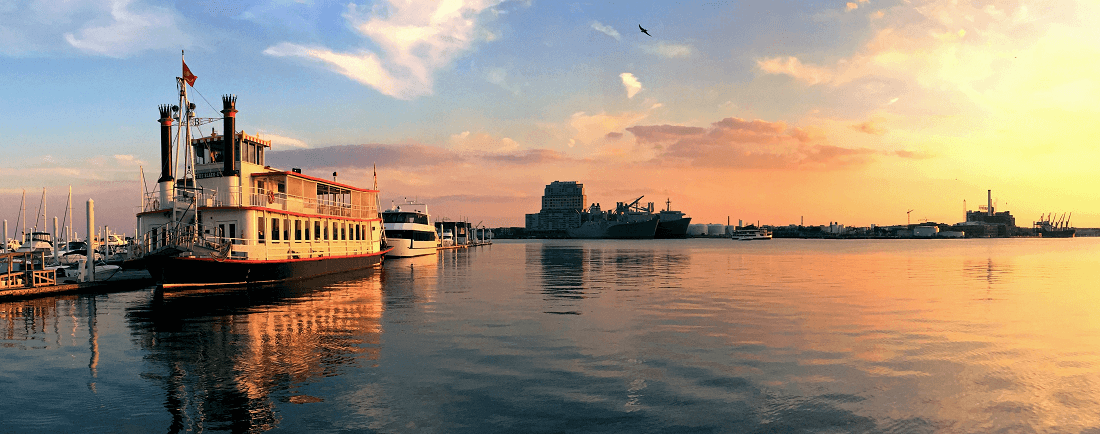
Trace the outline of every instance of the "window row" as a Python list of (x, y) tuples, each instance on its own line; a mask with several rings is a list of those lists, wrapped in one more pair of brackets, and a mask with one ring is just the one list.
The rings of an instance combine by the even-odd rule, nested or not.
[(360, 241), (370, 239), (371, 225), (361, 223), (330, 220), (291, 219), (279, 217), (271, 218), (257, 217), (258, 239), (261, 244), (267, 241), (266, 234), (270, 234), (270, 241)]

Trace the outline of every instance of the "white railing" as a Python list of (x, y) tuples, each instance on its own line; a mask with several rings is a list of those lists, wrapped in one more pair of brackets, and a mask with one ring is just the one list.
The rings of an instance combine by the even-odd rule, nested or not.
[[(239, 206), (260, 207), (276, 210), (329, 216), (364, 219), (378, 218), (378, 209), (376, 204), (357, 205), (316, 197), (306, 197), (248, 187), (244, 188), (230, 187), (227, 192), (207, 189), (186, 189), (182, 188), (172, 189), (175, 193), (171, 199), (179, 209), (186, 209), (194, 202), (200, 207), (235, 207)], [(159, 203), (159, 193), (153, 192), (144, 195), (142, 208), (143, 212), (170, 209), (170, 205)]]

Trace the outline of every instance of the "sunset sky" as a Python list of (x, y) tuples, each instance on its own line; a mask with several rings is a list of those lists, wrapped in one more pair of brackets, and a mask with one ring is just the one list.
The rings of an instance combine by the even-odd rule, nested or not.
[(565, 2), (534, 0), (325, 2), (309, 0), (239, 1), (67, 0), (0, 2), (0, 217), (14, 226), (24, 188), (31, 222), (46, 187), (48, 217), (61, 216), (68, 185), (73, 187), (78, 227), (83, 228), (83, 204), (89, 197), (97, 202), (97, 222), (132, 234), (143, 166), (148, 189), (153, 189), (159, 162), (158, 104), (175, 103), (181, 49), (197, 79), (192, 97), (201, 117), (219, 117), (221, 94), (238, 94), (238, 128), (274, 141), (267, 164), (324, 178), (337, 170), (340, 182), (369, 187), (376, 163), (383, 206), (407, 196), (427, 202), (433, 215), (493, 226), (522, 226), (524, 213), (538, 212), (543, 185), (555, 180), (583, 182), (589, 201), (607, 205), (639, 197), (686, 212), (697, 223), (725, 223), (727, 218), (778, 225), (839, 223), (854, 226), (904, 224), (910, 208), (912, 221), (960, 222), (964, 211), (985, 203), (987, 191), (1025, 227), (1045, 212), (1072, 212), (1074, 227), (1100, 227), (1100, 121), (1100, 7), (1093, 1), (856, 0), (852, 1)]

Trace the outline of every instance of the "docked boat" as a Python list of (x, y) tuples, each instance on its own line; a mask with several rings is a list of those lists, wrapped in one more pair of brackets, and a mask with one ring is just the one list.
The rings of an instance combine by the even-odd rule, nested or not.
[(1076, 229), (1070, 226), (1070, 222), (1072, 215), (1071, 212), (1068, 219), (1064, 213), (1060, 218), (1053, 214), (1046, 215), (1034, 223), (1034, 227), (1037, 234), (1043, 238), (1071, 238), (1075, 237)]
[[(298, 168), (287, 171), (267, 167), (264, 156), (272, 143), (236, 129), (236, 96), (224, 95), (222, 118), (195, 118), (194, 105), (187, 100), (187, 78), (177, 78), (179, 105), (160, 105), (161, 173), (155, 191), (145, 194), (138, 218), (139, 236), (130, 248), (131, 257), (142, 262), (163, 288), (175, 287), (249, 284), (290, 280), (373, 267), (383, 261), (383, 227), (377, 202), (378, 190), (344, 184), (331, 180), (305, 175)], [(192, 127), (222, 119), (224, 133), (191, 138)], [(173, 143), (176, 153), (183, 152), (184, 177), (175, 177)]]
[(388, 257), (411, 257), (436, 254), (440, 243), (435, 227), (431, 223), (426, 204), (420, 204), (408, 202), (394, 207), (381, 213), (387, 243), (392, 249), (384, 255)]
[(580, 213), (580, 222), (578, 226), (566, 229), (565, 232), (569, 238), (596, 239), (653, 239), (659, 220), (658, 217), (651, 214), (630, 209), (632, 204), (636, 204), (640, 197), (630, 205), (621, 202), (617, 204), (615, 211), (604, 212), (598, 204), (594, 204)]
[(734, 240), (746, 241), (755, 240), (769, 240), (773, 238), (771, 232), (765, 229), (736, 229), (731, 234), (731, 238)]
[(658, 212), (659, 221), (655, 233), (654, 238), (660, 239), (683, 238), (687, 238), (687, 231), (692, 218), (686, 216), (682, 211), (671, 210), (671, 204), (670, 199), (666, 199), (666, 209)]

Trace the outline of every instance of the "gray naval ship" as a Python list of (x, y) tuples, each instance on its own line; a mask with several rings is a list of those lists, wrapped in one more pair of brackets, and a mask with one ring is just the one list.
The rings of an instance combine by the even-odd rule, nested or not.
[(603, 211), (598, 204), (594, 204), (580, 213), (581, 223), (577, 227), (566, 229), (567, 236), (571, 238), (606, 239), (653, 239), (660, 221), (658, 216), (651, 213), (639, 211), (636, 207), (632, 209), (640, 198), (629, 204), (618, 202), (615, 211)]
[[(666, 209), (658, 212), (659, 222), (655, 234), (655, 238), (661, 239), (678, 238), (686, 238), (688, 228), (692, 219), (686, 216), (682, 211), (671, 210), (671, 204), (670, 199), (666, 199)], [(649, 207), (652, 208), (652, 203)]]

